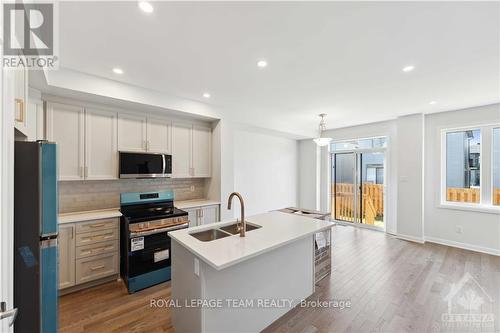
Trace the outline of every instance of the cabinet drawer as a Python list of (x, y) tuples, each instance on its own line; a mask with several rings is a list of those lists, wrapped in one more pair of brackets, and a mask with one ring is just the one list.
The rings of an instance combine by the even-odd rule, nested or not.
[(118, 228), (118, 223), (119, 219), (117, 218), (111, 218), (113, 219), (109, 219), (93, 220), (93, 221), (77, 223), (76, 226), (76, 233), (83, 233), (96, 231), (101, 230), (109, 229)]
[(119, 239), (118, 236), (118, 229), (116, 228), (114, 229), (107, 229), (103, 230), (79, 234), (76, 235), (76, 247), (106, 241)]
[(76, 260), (76, 283), (78, 284), (83, 283), (118, 273), (118, 254), (105, 254), (103, 255), (95, 256), (87, 258), (81, 259)]
[(96, 255), (99, 255), (107, 253), (118, 253), (118, 240), (110, 240), (112, 241), (101, 242), (93, 244), (88, 245), (80, 246), (76, 248), (76, 258), (79, 259), (88, 257)]

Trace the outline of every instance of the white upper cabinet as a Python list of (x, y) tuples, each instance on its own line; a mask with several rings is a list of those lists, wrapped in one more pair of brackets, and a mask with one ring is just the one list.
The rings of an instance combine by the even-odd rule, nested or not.
[(151, 152), (160, 153), (167, 153), (167, 154), (171, 152), (171, 121), (165, 119), (149, 117), (147, 121), (147, 150)]
[(118, 114), (118, 151), (147, 151), (147, 117), (143, 116), (127, 114)]
[(209, 127), (205, 127), (197, 125), (193, 125), (193, 133), (192, 172), (192, 176), (197, 177), (211, 177), (211, 130)]
[(187, 123), (177, 122), (173, 122), (172, 127), (172, 176), (176, 178), (187, 178), (192, 176), (191, 160), (192, 144), (192, 125)]
[(20, 67), (12, 71), (14, 86), (13, 96), (14, 98), (14, 127), (23, 134), (27, 136), (28, 126), (28, 107), (27, 103), (28, 95), (28, 71), (25, 67)]
[[(172, 121), (159, 115), (146, 115), (127, 113), (103, 107), (91, 105), (87, 107), (60, 103), (60, 98), (46, 104), (46, 137), (57, 144), (58, 168), (59, 180), (95, 180), (114, 179), (118, 178), (119, 151), (160, 153), (172, 155), (172, 178), (211, 177), (212, 133), (210, 126), (186, 121)], [(37, 128), (31, 130), (33, 136), (40, 137), (39, 132), (43, 134), (43, 111), (34, 103), (30, 103), (30, 111), (35, 119), (38, 113), (42, 118), (37, 122)]]
[(116, 112), (87, 108), (85, 116), (85, 159), (86, 163), (85, 170), (85, 178), (94, 180), (105, 179), (116, 179), (118, 174), (117, 163), (118, 158), (117, 139), (117, 114)]
[(80, 107), (56, 103), (47, 103), (47, 140), (57, 143), (57, 150), (58, 172), (59, 180), (79, 180), (84, 179), (84, 109)]

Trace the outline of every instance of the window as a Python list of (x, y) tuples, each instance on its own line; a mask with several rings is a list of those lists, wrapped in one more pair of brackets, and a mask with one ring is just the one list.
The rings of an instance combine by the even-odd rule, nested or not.
[(498, 124), (459, 129), (442, 130), (442, 180), (441, 203), (444, 207), (460, 209), (468, 209), (496, 213), (500, 213), (500, 128)]
[(479, 129), (468, 130), (446, 133), (446, 197), (447, 201), (457, 202), (480, 203), (480, 187), (481, 183), (480, 170), (481, 138), (481, 133)]
[(493, 205), (500, 206), (500, 128), (493, 128), (492, 138), (493, 144), (492, 143), (493, 149), (493, 153), (492, 160), (493, 158), (492, 177), (492, 201)]
[(362, 139), (358, 139), (340, 142), (332, 143), (331, 146), (331, 151), (349, 151), (361, 149), (368, 149), (387, 148), (387, 137), (376, 137), (374, 138)]

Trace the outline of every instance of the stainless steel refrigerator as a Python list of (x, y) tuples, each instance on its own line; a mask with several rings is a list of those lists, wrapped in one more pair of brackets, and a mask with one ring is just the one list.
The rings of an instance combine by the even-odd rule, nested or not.
[(53, 143), (43, 142), (15, 142), (14, 179), (14, 305), (18, 310), (18, 315), (14, 325), (14, 332), (50, 333), (58, 331), (58, 267), (57, 244), (58, 231), (57, 218), (57, 178), (56, 145)]

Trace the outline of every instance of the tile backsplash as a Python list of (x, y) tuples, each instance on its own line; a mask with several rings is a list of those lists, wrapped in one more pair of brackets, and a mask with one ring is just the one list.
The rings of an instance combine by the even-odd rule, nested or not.
[[(108, 180), (86, 181), (61, 181), (58, 183), (59, 189), (59, 213), (64, 213), (91, 210), (111, 208), (116, 208), (120, 206), (120, 193), (125, 192), (138, 192), (145, 191), (166, 190), (170, 189), (174, 191), (174, 196), (175, 200), (181, 200), (200, 199), (204, 197), (205, 193), (205, 179), (192, 178), (194, 179), (130, 179)], [(194, 186), (194, 191), (191, 191), (191, 186)]]

